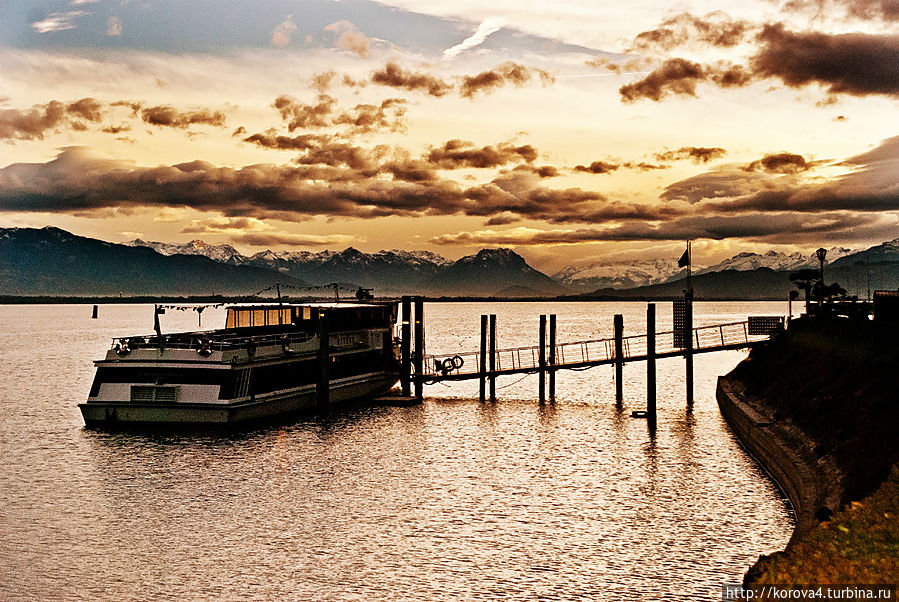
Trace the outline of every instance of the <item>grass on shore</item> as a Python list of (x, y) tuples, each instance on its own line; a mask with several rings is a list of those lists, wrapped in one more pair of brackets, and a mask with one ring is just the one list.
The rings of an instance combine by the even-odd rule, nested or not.
[(827, 584), (863, 584), (878, 585), (895, 584), (899, 576), (899, 467), (894, 467), (888, 479), (869, 497), (852, 503), (810, 532), (786, 551), (763, 559), (756, 568), (758, 572), (750, 577), (752, 585)]

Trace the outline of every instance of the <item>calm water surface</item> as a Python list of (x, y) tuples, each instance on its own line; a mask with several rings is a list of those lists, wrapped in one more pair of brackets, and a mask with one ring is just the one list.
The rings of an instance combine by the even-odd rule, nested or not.
[[(90, 320), (90, 306), (0, 306), (0, 351), (5, 369), (0, 376), (0, 599), (233, 599), (364, 600), (522, 599), (673, 600), (720, 599), (720, 584), (737, 581), (756, 556), (784, 547), (793, 527), (787, 502), (739, 446), (721, 418), (714, 399), (715, 380), (746, 356), (740, 351), (696, 356), (696, 404), (691, 415), (685, 411), (682, 359), (659, 361), (659, 424), (655, 435), (629, 413), (645, 406), (644, 365), (625, 366), (625, 412), (616, 411), (611, 367), (558, 374), (556, 406), (540, 408), (536, 402), (537, 377), (499, 379), (496, 405), (477, 403), (475, 382), (428, 386), (423, 407), (375, 408), (304, 417), (291, 424), (234, 434), (110, 434), (84, 429), (76, 404), (85, 399), (94, 372), (90, 360), (102, 357), (112, 337), (152, 331), (152, 306), (101, 305), (99, 320)], [(551, 310), (540, 304), (471, 304), (426, 304), (428, 353), (476, 351), (480, 313), (497, 313), (500, 346), (531, 345), (537, 340), (537, 314)], [(643, 332), (645, 303), (557, 304), (560, 341), (610, 336), (613, 312), (625, 314), (625, 334)], [(783, 303), (697, 303), (696, 325), (745, 319), (748, 314), (782, 315)], [(162, 328), (171, 331), (196, 328), (197, 313), (169, 311)], [(659, 304), (659, 331), (671, 328), (671, 304)], [(203, 312), (204, 328), (223, 324), (222, 310)]]

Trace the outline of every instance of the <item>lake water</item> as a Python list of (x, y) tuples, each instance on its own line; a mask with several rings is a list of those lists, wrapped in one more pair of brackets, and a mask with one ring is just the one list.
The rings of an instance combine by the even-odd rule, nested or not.
[[(654, 435), (629, 411), (645, 408), (644, 364), (625, 365), (625, 412), (616, 411), (611, 367), (557, 374), (557, 404), (539, 407), (536, 376), (499, 378), (496, 404), (478, 404), (476, 381), (425, 387), (426, 403), (412, 408), (379, 407), (297, 418), (295, 423), (234, 433), (112, 434), (84, 429), (77, 403), (85, 400), (93, 375), (92, 360), (102, 357), (112, 337), (152, 332), (152, 305), (103, 305), (96, 321), (86, 305), (0, 306), (0, 553), (0, 599), (156, 599), (437, 600), (478, 599), (719, 600), (722, 583), (737, 582), (758, 555), (783, 548), (793, 529), (788, 502), (736, 442), (717, 410), (714, 381), (746, 356), (742, 351), (697, 355), (693, 413), (685, 411), (682, 358), (658, 361), (658, 426)], [(611, 336), (613, 313), (624, 314), (626, 335), (643, 332), (645, 303), (564, 303), (553, 306), (531, 303), (425, 304), (428, 353), (476, 351), (480, 313), (497, 313), (500, 347), (535, 344), (540, 312), (558, 314), (559, 342)], [(748, 315), (783, 315), (785, 303), (696, 303), (695, 325), (743, 320)], [(197, 313), (170, 311), (161, 319), (164, 331), (195, 329)], [(658, 331), (671, 329), (671, 303), (659, 303)], [(203, 312), (203, 327), (223, 325), (223, 309)]]

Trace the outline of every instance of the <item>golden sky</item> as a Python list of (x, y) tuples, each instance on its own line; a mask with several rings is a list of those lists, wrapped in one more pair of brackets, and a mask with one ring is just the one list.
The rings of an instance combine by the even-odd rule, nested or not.
[(836, 245), (860, 248), (899, 236), (899, 143), (896, 114), (899, 93), (899, 7), (895, 0), (802, 0), (747, 2), (476, 2), (441, 0), (340, 1), (324, 0), (52, 0), (0, 4), (0, 226), (55, 226), (99, 239), (228, 242), (246, 253), (270, 249), (427, 249), (452, 259), (491, 246), (512, 247), (545, 272), (583, 261), (678, 256), (686, 239), (694, 240), (695, 262), (709, 264), (742, 251), (803, 251)]

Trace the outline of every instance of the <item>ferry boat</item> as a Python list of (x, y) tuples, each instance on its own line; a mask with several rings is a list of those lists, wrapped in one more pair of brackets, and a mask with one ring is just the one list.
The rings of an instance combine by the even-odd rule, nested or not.
[(95, 361), (96, 374), (86, 402), (79, 404), (86, 426), (168, 425), (185, 424), (229, 425), (275, 418), (297, 412), (321, 409), (333, 404), (378, 396), (389, 390), (400, 377), (393, 334), (397, 305), (382, 303), (315, 303), (299, 305), (275, 305), (229, 306), (224, 329), (162, 335), (156, 321), (156, 335), (115, 338), (104, 359)]

